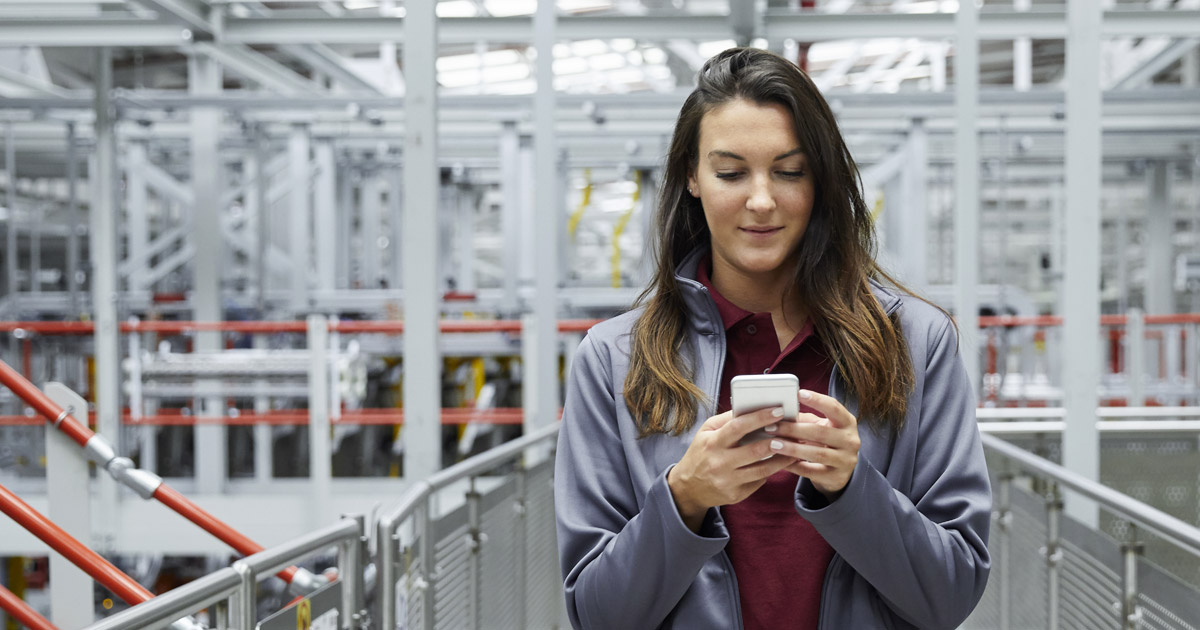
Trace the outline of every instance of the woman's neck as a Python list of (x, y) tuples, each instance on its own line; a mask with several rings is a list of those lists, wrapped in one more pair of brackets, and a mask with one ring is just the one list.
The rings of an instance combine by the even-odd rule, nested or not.
[(806, 316), (799, 297), (794, 290), (790, 292), (791, 275), (782, 269), (768, 275), (753, 275), (741, 273), (733, 268), (719, 267), (714, 263), (710, 279), (714, 287), (726, 300), (743, 309), (753, 312), (769, 312), (777, 330), (782, 336), (786, 333), (795, 333), (803, 326)]

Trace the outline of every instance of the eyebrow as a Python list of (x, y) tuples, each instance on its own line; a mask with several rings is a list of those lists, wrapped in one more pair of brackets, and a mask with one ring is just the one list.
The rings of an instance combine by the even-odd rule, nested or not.
[[(746, 159), (742, 156), (732, 152), (721, 150), (713, 150), (708, 155), (709, 158), (716, 157), (725, 157), (738, 160), (746, 161)], [(799, 148), (796, 148), (775, 157), (773, 161), (777, 161), (796, 155), (803, 155), (803, 151)]]

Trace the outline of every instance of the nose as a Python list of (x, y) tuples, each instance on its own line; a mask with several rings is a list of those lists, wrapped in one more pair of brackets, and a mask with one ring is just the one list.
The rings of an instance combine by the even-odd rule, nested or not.
[(746, 202), (746, 208), (753, 212), (766, 212), (772, 210), (776, 207), (774, 196), (769, 177), (764, 175), (756, 175), (751, 180), (751, 188), (749, 192), (749, 196)]

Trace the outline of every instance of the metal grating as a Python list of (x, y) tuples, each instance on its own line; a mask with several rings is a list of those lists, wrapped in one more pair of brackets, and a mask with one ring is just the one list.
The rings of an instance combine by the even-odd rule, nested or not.
[(484, 537), (480, 550), (480, 604), (482, 627), (493, 628), (522, 628), (522, 606), (521, 591), (523, 584), (520, 565), (522, 552), (518, 545), (519, 536), (523, 528), (523, 519), (518, 510), (518, 501), (515, 484), (510, 482), (502, 485), (489, 494), (481, 520), (481, 532)]
[(554, 628), (560, 623), (563, 596), (557, 550), (553, 495), (553, 462), (547, 462), (530, 472), (527, 483), (528, 493), (526, 523), (526, 543), (528, 587), (526, 595), (527, 624), (529, 628)]
[(435, 548), (434, 615), (436, 628), (470, 628), (472, 616), (471, 601), (468, 596), (470, 571), (469, 563), (471, 552), (468, 542), (468, 527), (464, 524), (453, 529), (447, 534), (439, 538)]

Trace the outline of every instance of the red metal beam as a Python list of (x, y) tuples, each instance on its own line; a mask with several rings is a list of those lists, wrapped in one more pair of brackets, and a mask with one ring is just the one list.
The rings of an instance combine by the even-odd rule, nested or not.
[[(119, 323), (119, 329), (121, 333), (150, 332), (164, 334), (179, 334), (193, 332), (228, 332), (248, 334), (292, 333), (305, 333), (308, 325), (303, 321), (233, 321), (211, 322), (179, 321), (140, 321)], [(95, 333), (94, 322), (0, 321), (0, 332), (11, 332), (19, 330), (42, 335), (90, 335)], [(522, 329), (520, 320), (445, 320), (440, 323), (441, 333), (470, 333), (499, 332), (520, 333)], [(396, 320), (378, 321), (331, 320), (328, 327), (332, 331), (347, 333), (368, 333), (403, 334), (405, 322)], [(559, 332), (585, 332), (601, 320), (561, 320), (558, 324)]]
[(0, 484), (0, 509), (22, 527), (41, 540), (129, 604), (136, 605), (152, 598), (153, 594), (91, 549), (68, 534), (43, 515), (36, 511), (4, 486)]
[(0, 585), (0, 608), (13, 617), (20, 624), (31, 630), (58, 630), (56, 626), (2, 585)]

